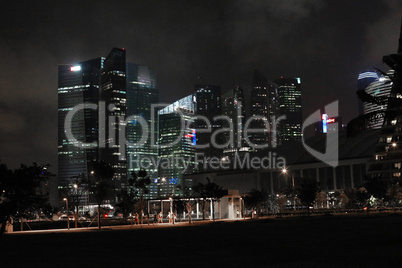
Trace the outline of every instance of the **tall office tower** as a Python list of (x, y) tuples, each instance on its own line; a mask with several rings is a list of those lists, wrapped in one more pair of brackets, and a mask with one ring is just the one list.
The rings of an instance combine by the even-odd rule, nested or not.
[[(278, 94), (277, 90), (276, 85), (269, 81), (266, 77), (256, 70), (255, 69), (253, 76), (251, 98), (251, 109), (250, 114), (257, 120), (253, 120), (250, 125), (252, 129), (264, 129), (264, 132), (260, 133), (254, 133), (250, 136), (249, 134), (250, 142), (258, 146), (262, 146), (266, 145), (270, 146), (276, 144), (275, 135), (277, 133), (272, 133), (272, 117), (278, 117), (278, 107), (277, 103), (278, 99)], [(259, 148), (255, 148), (256, 151), (260, 150)]]
[(191, 125), (195, 110), (195, 95), (189, 95), (158, 111), (159, 139), (159, 178), (155, 181), (158, 186), (158, 197), (174, 196), (178, 196), (182, 194), (182, 190), (188, 188), (191, 190), (192, 184), (191, 180), (183, 181), (183, 174), (192, 174), (196, 169), (195, 149), (196, 139), (196, 131)]
[[(387, 76), (382, 75), (367, 86), (365, 90), (366, 93), (374, 97), (382, 98), (386, 99), (390, 97), (392, 85), (390, 77), (394, 74), (394, 70), (387, 71)], [(388, 102), (385, 101), (381, 102), (366, 102), (363, 104), (364, 110), (364, 114), (375, 114), (376, 112), (377, 116), (373, 118), (372, 122), (368, 128), (377, 129), (381, 128), (383, 124), (384, 120), (384, 112), (387, 108)]]
[(223, 115), (228, 116), (232, 123), (232, 128), (229, 123), (225, 121), (223, 123), (223, 128), (229, 128), (232, 130), (229, 132), (224, 132), (224, 143), (229, 143), (228, 147), (224, 149), (223, 154), (224, 157), (234, 158), (240, 151), (244, 152), (248, 151), (248, 147), (243, 147), (245, 146), (244, 133), (244, 128), (246, 117), (245, 106), (245, 102), (242, 88), (236, 85), (233, 89), (224, 94), (223, 99), (222, 105)]
[[(100, 126), (99, 124), (100, 135), (99, 139), (100, 153), (100, 160), (105, 161), (111, 165), (115, 172), (111, 182), (114, 192), (118, 191), (126, 184), (127, 178), (127, 164), (125, 155), (125, 137), (121, 137), (120, 133), (124, 133), (125, 126), (126, 106), (126, 54), (125, 49), (113, 48), (105, 60), (101, 75), (100, 100), (104, 102), (105, 108), (105, 118), (99, 118)], [(113, 203), (117, 202), (115, 194), (112, 201), (112, 199), (105, 201)], [(105, 122), (105, 125), (101, 125)]]
[[(373, 82), (380, 77), (378, 75), (375, 71), (364, 71), (366, 72), (362, 72), (358, 75), (357, 86), (357, 90), (366, 90), (367, 87)], [(362, 115), (364, 113), (364, 109), (363, 102), (359, 100), (358, 101), (358, 109), (359, 115)]]
[(302, 124), (302, 108), (301, 87), (301, 83), (300, 78), (281, 78), (274, 81), (278, 87), (278, 96), (279, 114), (286, 116), (286, 119), (281, 120), (278, 127), (279, 133), (279, 144), (283, 144), (287, 143), (291, 141), (300, 141), (302, 138), (301, 126)]
[[(208, 145), (208, 148), (201, 148), (197, 147), (197, 152), (204, 154), (205, 158), (212, 157), (221, 157), (223, 149), (222, 148), (218, 148), (211, 143), (211, 138), (213, 133), (221, 128), (223, 122), (212, 119), (216, 116), (222, 115), (221, 98), (221, 86), (203, 85), (195, 85), (196, 108), (195, 112), (197, 116), (203, 116), (208, 120), (196, 120), (197, 128), (204, 129), (211, 128), (211, 133), (202, 132), (197, 135), (197, 145)], [(215, 140), (218, 145), (223, 145), (223, 134), (221, 135), (217, 135)]]
[[(155, 165), (158, 154), (156, 145), (157, 137), (157, 127), (156, 123), (157, 115), (157, 111), (151, 110), (153, 104), (157, 104), (159, 100), (158, 90), (156, 88), (156, 80), (154, 71), (148, 67), (129, 63), (127, 63), (126, 85), (127, 99), (127, 117), (134, 116), (133, 120), (128, 120), (126, 128), (126, 136), (128, 141), (127, 150), (127, 170), (129, 177), (132, 171), (137, 172), (141, 169), (145, 170), (152, 180), (157, 178), (157, 167)], [(156, 197), (158, 188), (156, 183), (151, 183), (149, 197)], [(136, 118), (137, 115), (142, 118)]]
[[(103, 57), (91, 60), (85, 61), (69, 65), (59, 65), (58, 70), (58, 185), (59, 189), (73, 187), (73, 178), (83, 174), (88, 174), (89, 170), (89, 163), (93, 160), (98, 158), (98, 149), (96, 145), (88, 146), (92, 143), (97, 143), (98, 139), (98, 114), (97, 110), (91, 109), (79, 109), (70, 120), (67, 116), (68, 112), (73, 112), (74, 107), (81, 104), (98, 104), (100, 72), (103, 66)], [(68, 129), (64, 128), (66, 122), (71, 124), (70, 130), (73, 137), (66, 136)]]
[[(152, 135), (156, 142), (156, 127), (149, 127), (156, 124), (151, 119), (151, 103), (158, 103), (158, 93), (156, 89), (155, 73), (147, 67), (126, 62), (126, 50), (117, 48), (113, 48), (107, 57), (81, 62), (76, 64), (59, 66), (59, 84), (58, 88), (59, 104), (58, 120), (59, 136), (59, 186), (71, 184), (71, 177), (90, 173), (91, 161), (98, 160), (103, 160), (113, 166), (115, 174), (111, 182), (114, 194), (107, 198), (106, 203), (114, 204), (117, 200), (117, 191), (126, 185), (127, 173), (134, 169), (127, 170), (127, 155), (146, 157), (157, 157), (157, 148), (150, 145)], [(71, 121), (74, 139), (68, 138), (64, 124), (67, 114), (75, 105), (90, 103), (98, 106), (82, 109), (74, 115)], [(141, 146), (135, 146), (143, 135), (138, 121), (145, 122), (150, 131)], [(147, 171), (150, 176), (156, 176), (156, 167), (150, 167)], [(133, 114), (142, 117), (135, 120), (125, 119)]]

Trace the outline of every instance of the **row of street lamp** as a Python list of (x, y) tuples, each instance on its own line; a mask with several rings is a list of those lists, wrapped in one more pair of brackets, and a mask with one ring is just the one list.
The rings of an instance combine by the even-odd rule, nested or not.
[[(69, 211), (68, 198), (63, 198), (63, 202), (64, 200), (66, 202), (67, 218), (67, 224), (68, 230), (70, 230), (69, 215)], [(169, 197), (170, 205), (170, 211), (172, 214), (173, 205), (173, 201), (172, 197)], [(295, 188), (294, 175), (295, 174), (291, 173), (292, 183), (293, 191)], [(283, 168), (282, 171), (283, 174), (287, 174), (288, 172), (289, 171), (285, 168)], [(294, 210), (296, 210), (296, 196), (294, 196)], [(76, 190), (78, 189), (78, 185), (77, 184), (73, 184), (74, 189)], [(167, 180), (164, 178), (162, 178), (162, 181), (164, 182)], [(91, 171), (91, 175), (93, 175), (93, 171)]]

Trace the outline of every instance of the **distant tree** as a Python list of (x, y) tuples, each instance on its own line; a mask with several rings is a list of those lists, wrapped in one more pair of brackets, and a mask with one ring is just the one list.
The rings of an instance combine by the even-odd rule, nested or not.
[(327, 203), (328, 199), (327, 194), (326, 192), (320, 191), (321, 192), (317, 192), (316, 197), (316, 201), (317, 207), (318, 207), (322, 208), (327, 207)]
[(336, 191), (333, 193), (329, 194), (329, 199), (333, 206), (333, 208), (345, 208), (347, 203), (349, 202), (349, 199), (343, 191)]
[(149, 186), (151, 182), (150, 178), (145, 170), (139, 170), (138, 173), (132, 172), (131, 177), (133, 181), (133, 185), (136, 190), (138, 200), (137, 204), (141, 214), (140, 213), (141, 220), (141, 224), (143, 224), (143, 213), (145, 205), (144, 195), (149, 193)]
[(387, 190), (387, 199), (388, 201), (393, 207), (398, 206), (399, 206), (402, 200), (402, 188), (398, 182), (397, 182), (390, 185)]
[[(265, 203), (268, 199), (268, 193), (264, 190), (252, 189), (245, 197), (244, 195), (244, 200), (246, 207), (252, 210), (256, 210)], [(252, 213), (252, 217), (254, 216)]]
[(78, 228), (78, 215), (79, 217), (78, 208), (83, 198), (88, 192), (89, 188), (88, 184), (88, 180), (86, 174), (80, 174), (78, 175), (73, 177), (72, 180), (69, 185), (68, 184), (65, 188), (67, 191), (66, 196), (68, 196), (69, 204), (74, 209), (74, 213), (75, 228)]
[(280, 193), (282, 198), (285, 197), (288, 199), (293, 200), (293, 205), (294, 209), (296, 209), (296, 205), (297, 195), (300, 191), (300, 187), (298, 186), (288, 185), (280, 189), (279, 193)]
[(365, 206), (366, 206), (369, 195), (365, 189), (366, 188), (360, 187), (362, 188), (349, 188), (344, 190), (343, 192), (346, 196), (347, 197), (347, 201), (345, 205), (346, 208), (361, 208)]
[(370, 197), (369, 193), (367, 191), (364, 187), (361, 187), (356, 189), (356, 198), (360, 208), (366, 206), (367, 202)]
[(384, 199), (386, 197), (387, 191), (388, 186), (386, 181), (381, 177), (374, 177), (370, 178), (366, 178), (366, 183), (365, 181), (364, 187), (367, 191), (369, 195), (371, 195), (376, 198), (380, 200)]
[(301, 184), (297, 195), (301, 202), (301, 203), (307, 207), (308, 217), (310, 214), (310, 206), (314, 203), (316, 196), (317, 192), (319, 192), (319, 189), (316, 181), (315, 180), (311, 180), (309, 181), (307, 180)]
[(183, 196), (182, 198), (184, 202), (182, 204), (184, 207), (184, 209), (187, 213), (189, 225), (192, 221), (191, 216), (192, 207), (191, 198), (191, 193), (190, 188), (182, 185), (178, 185), (177, 188), (182, 192)]
[(285, 210), (287, 201), (287, 197), (283, 194), (281, 193), (277, 195), (276, 200), (278, 208), (278, 212), (281, 213), (283, 213)]
[(118, 194), (118, 197), (119, 201), (116, 205), (117, 208), (122, 212), (124, 216), (128, 216), (129, 214), (130, 213), (134, 211), (135, 206), (137, 199), (138, 192), (134, 187), (134, 180), (131, 178), (129, 178), (127, 187), (123, 188)]
[(275, 195), (269, 195), (267, 200), (266, 203), (265, 203), (269, 213), (274, 214), (272, 213), (277, 213), (279, 209), (279, 204), (278, 199), (279, 197)]
[(214, 215), (214, 203), (220, 200), (227, 192), (226, 190), (223, 190), (223, 188), (215, 183), (210, 181), (208, 177), (206, 178), (207, 182), (206, 184), (198, 183), (194, 188), (193, 187), (195, 196), (200, 198), (203, 210), (203, 220), (205, 220), (205, 204), (207, 199), (210, 199), (212, 203), (212, 216), (213, 220), (215, 220)]
[[(203, 220), (205, 220), (205, 211), (206, 213), (205, 205), (207, 197), (208, 197), (205, 190), (205, 184), (199, 183), (193, 187), (193, 196), (197, 198), (199, 203), (200, 203), (202, 208), (203, 214)], [(198, 215), (197, 216), (198, 218)]]
[(110, 195), (112, 192), (112, 187), (111, 182), (114, 175), (114, 170), (112, 166), (104, 161), (93, 161), (91, 164), (90, 179), (89, 181), (90, 185), (89, 187), (98, 207), (98, 228), (101, 229), (101, 206), (104, 202)]
[(215, 208), (214, 204), (217, 202), (219, 202), (222, 197), (226, 194), (227, 194), (227, 191), (225, 190), (220, 186), (215, 183), (210, 181), (208, 177), (207, 178), (207, 183), (205, 188), (206, 192), (206, 195), (211, 199), (212, 205), (212, 219), (215, 220), (214, 213)]
[(12, 217), (23, 217), (26, 212), (33, 209), (38, 209), (47, 206), (48, 194), (43, 192), (42, 187), (44, 182), (48, 180), (51, 175), (47, 170), (49, 165), (38, 165), (34, 162), (32, 166), (21, 165), (20, 168), (13, 170), (8, 169), (6, 165), (0, 163), (0, 217), (2, 224), (0, 231), (0, 235), (4, 233), (6, 224)]

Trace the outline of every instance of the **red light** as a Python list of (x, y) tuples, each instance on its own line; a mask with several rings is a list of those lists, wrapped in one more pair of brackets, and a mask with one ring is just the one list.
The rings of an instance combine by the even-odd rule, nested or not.
[(327, 123), (334, 123), (335, 122), (335, 118), (329, 118), (328, 120), (327, 118)]
[(104, 218), (107, 218), (108, 216), (108, 214), (104, 214)]

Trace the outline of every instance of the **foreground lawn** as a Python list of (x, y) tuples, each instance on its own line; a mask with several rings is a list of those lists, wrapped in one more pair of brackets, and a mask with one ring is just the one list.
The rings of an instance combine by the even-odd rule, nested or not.
[(0, 240), (0, 267), (77, 267), (215, 267), (351, 267), (399, 267), (402, 263), (402, 215), (392, 214), (383, 215), (327, 216), (276, 218), (256, 221), (222, 222), (181, 227), (141, 229), (90, 231), (84, 232), (37, 234), (12, 234), (3, 236)]

